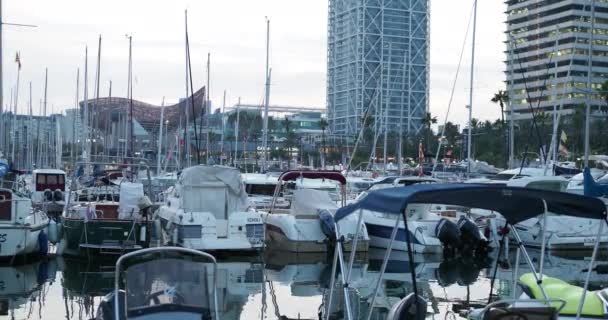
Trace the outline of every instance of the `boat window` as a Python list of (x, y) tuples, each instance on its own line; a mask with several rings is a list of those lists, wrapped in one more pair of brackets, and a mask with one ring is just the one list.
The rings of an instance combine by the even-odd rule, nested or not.
[(275, 185), (269, 184), (246, 184), (246, 191), (248, 195), (273, 196), (274, 195)]
[(125, 273), (127, 314), (129, 318), (155, 311), (159, 311), (169, 306), (175, 311), (186, 310), (203, 313), (208, 312), (211, 308), (213, 299), (212, 292), (213, 264), (188, 260), (188, 258), (160, 258), (130, 266)]
[(227, 219), (228, 213), (228, 204), (227, 202), (228, 198), (227, 194), (228, 192), (226, 187), (202, 187), (184, 187), (182, 190), (182, 203), (183, 209), (187, 212), (210, 212), (218, 219)]
[(550, 191), (564, 192), (566, 190), (567, 186), (567, 181), (557, 181), (553, 182), (545, 181), (541, 181), (537, 182), (532, 182), (527, 185), (528, 188)]
[(49, 189), (53, 191), (57, 189), (62, 190), (60, 191), (65, 191), (65, 179), (63, 174), (38, 174), (36, 178), (36, 191), (44, 191), (45, 189)]

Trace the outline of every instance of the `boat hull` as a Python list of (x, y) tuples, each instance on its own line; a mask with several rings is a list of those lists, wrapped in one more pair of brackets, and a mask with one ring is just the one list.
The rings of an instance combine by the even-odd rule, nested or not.
[(9, 259), (18, 256), (30, 255), (39, 253), (40, 246), (39, 245), (39, 237), (41, 232), (45, 232), (46, 224), (41, 224), (36, 226), (14, 225), (0, 225), (0, 259)]
[[(443, 252), (443, 247), (440, 241), (432, 233), (435, 229), (436, 225), (438, 221), (431, 220), (408, 221), (409, 230), (405, 229), (403, 222), (401, 222), (394, 240), (391, 246), (392, 250), (408, 251), (408, 245), (406, 241), (406, 232), (408, 232), (412, 248), (414, 253), (431, 254), (438, 254)], [(364, 215), (364, 219), (368, 232), (370, 240), (370, 246), (377, 248), (388, 248), (390, 244), (392, 232), (395, 225), (394, 217), (390, 218), (379, 217), (372, 213)]]
[(83, 219), (63, 218), (63, 236), (60, 245), (61, 250), (58, 250), (57, 254), (72, 256), (76, 256), (119, 255), (126, 252), (143, 248), (148, 246), (150, 237), (147, 231), (144, 239), (140, 238), (143, 225), (150, 231), (152, 226), (150, 221), (144, 222), (140, 222), (133, 220), (122, 220), (98, 219), (86, 221)]

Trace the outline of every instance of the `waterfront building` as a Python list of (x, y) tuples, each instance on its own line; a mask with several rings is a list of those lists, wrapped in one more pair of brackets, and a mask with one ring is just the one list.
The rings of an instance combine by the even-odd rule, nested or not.
[[(608, 79), (608, 1), (580, 0), (539, 1), (527, 0), (507, 0), (507, 57), (506, 62), (507, 90), (515, 115), (514, 119), (531, 119), (533, 110), (551, 114), (554, 110), (563, 110), (563, 114), (571, 114), (577, 109), (584, 112), (587, 103), (591, 104), (592, 116), (606, 106), (600, 96), (599, 91), (603, 82)], [(590, 53), (590, 41), (593, 37), (592, 55)], [(595, 16), (593, 31), (591, 16)], [(590, 89), (587, 82), (590, 71)], [(588, 61), (593, 61), (590, 67)]]

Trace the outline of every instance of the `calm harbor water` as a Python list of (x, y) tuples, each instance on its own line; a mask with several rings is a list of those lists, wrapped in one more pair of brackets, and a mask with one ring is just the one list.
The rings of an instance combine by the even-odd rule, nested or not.
[[(327, 299), (331, 268), (325, 255), (298, 256), (282, 253), (267, 253), (262, 257), (251, 257), (222, 259), (218, 265), (218, 297), (221, 319), (318, 319), (320, 310)], [(99, 263), (52, 257), (47, 260), (12, 266), (0, 265), (0, 319), (93, 319), (101, 297), (113, 289), (114, 269), (112, 262)], [(416, 256), (415, 261), (418, 289), (429, 301), (428, 318), (444, 319), (458, 317), (454, 311), (468, 304), (473, 305), (482, 304), (487, 301), (491, 283), (489, 278), (494, 272), (495, 259), (490, 258), (483, 261), (442, 261), (442, 256)], [(390, 307), (413, 290), (407, 254), (401, 252), (393, 254), (380, 288), (380, 293), (375, 301), (373, 319), (384, 319)], [(374, 287), (378, 278), (383, 252), (374, 250), (365, 257), (361, 257), (353, 270), (351, 286), (355, 288), (350, 297), (356, 313), (360, 319), (368, 312)], [(546, 255), (544, 273), (574, 283), (582, 283), (586, 274), (582, 271), (587, 268), (590, 253), (576, 256), (560, 256)], [(514, 295), (513, 272), (517, 268), (519, 273), (530, 271), (521, 256), (519, 267), (515, 268), (516, 255), (513, 250), (507, 258), (503, 255), (496, 271), (495, 292), (504, 298)], [(604, 287), (608, 281), (608, 276), (594, 271), (591, 276), (592, 287)], [(540, 252), (530, 251), (533, 261), (538, 264)], [(334, 310), (336, 318), (341, 318), (341, 310)], [(606, 265), (608, 259), (602, 258), (599, 264)]]

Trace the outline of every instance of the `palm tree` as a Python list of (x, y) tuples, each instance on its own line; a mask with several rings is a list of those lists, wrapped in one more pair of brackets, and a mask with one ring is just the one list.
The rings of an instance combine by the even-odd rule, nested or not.
[(427, 142), (426, 140), (427, 147), (429, 146), (430, 138), (430, 134), (432, 133), (431, 128), (432, 124), (436, 124), (437, 122), (437, 117), (433, 117), (430, 113), (428, 111), (422, 119), (422, 124), (426, 127), (427, 131)]
[(505, 121), (504, 117), (505, 111), (504, 112), (505, 103), (509, 102), (509, 97), (507, 93), (503, 90), (499, 90), (498, 92), (494, 94), (493, 99), (492, 97), (491, 102), (500, 104), (499, 105), (501, 110), (501, 121), (503, 125)]

